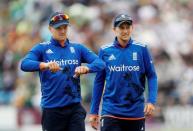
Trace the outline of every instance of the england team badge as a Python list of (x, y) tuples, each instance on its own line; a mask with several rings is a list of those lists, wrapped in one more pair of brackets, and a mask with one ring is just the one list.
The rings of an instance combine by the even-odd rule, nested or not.
[(138, 58), (137, 57), (137, 52), (133, 52), (133, 59), (135, 62)]
[(75, 53), (75, 51), (74, 47), (70, 47), (70, 49), (71, 53)]

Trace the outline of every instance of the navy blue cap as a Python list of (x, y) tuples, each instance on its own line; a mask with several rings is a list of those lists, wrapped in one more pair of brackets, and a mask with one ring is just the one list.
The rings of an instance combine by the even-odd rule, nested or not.
[(55, 28), (57, 28), (61, 26), (62, 25), (69, 25), (69, 16), (66, 14), (60, 12), (56, 12), (52, 14), (49, 19), (49, 25)]
[(132, 25), (133, 21), (132, 17), (128, 16), (130, 15), (124, 14), (119, 14), (119, 15), (115, 17), (114, 22), (114, 27), (119, 27), (121, 24), (126, 22), (127, 23), (130, 25)]

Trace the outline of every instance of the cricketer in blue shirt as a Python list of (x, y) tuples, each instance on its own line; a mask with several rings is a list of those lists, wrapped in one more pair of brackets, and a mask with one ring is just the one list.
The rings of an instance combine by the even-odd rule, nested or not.
[[(55, 131), (61, 127), (61, 131), (66, 130), (81, 130), (79, 131), (85, 130), (84, 123), (85, 114), (85, 110), (80, 107), (81, 97), (81, 92), (79, 75), (89, 73), (100, 71), (105, 68), (105, 64), (98, 56), (81, 44), (72, 42), (67, 39), (67, 32), (69, 21), (69, 16), (60, 12), (55, 12), (50, 18), (49, 24), (49, 28), (52, 34), (52, 37), (49, 41), (37, 44), (30, 50), (21, 63), (21, 69), (28, 72), (37, 71), (39, 72), (39, 77), (40, 77), (42, 97), (41, 100), (41, 105), (43, 109), (43, 130)], [(85, 66), (81, 66), (81, 63), (89, 63)], [(53, 111), (53, 115), (50, 113), (45, 113), (51, 110)], [(62, 110), (57, 114), (58, 108)], [(60, 114), (61, 112), (61, 117), (56, 115)], [(70, 125), (75, 123), (75, 126)], [(83, 114), (83, 116), (80, 115)]]
[[(106, 68), (100, 72), (97, 73), (94, 83), (93, 93), (90, 112), (90, 121), (93, 128), (97, 129), (98, 124), (98, 120), (99, 106), (102, 97), (101, 126), (101, 131), (124, 131), (128, 130), (135, 131), (145, 131), (144, 122), (145, 116), (151, 116), (154, 109), (155, 109), (154, 105), (156, 104), (158, 85), (157, 87), (157, 78), (152, 58), (145, 44), (136, 41), (131, 38), (131, 33), (133, 29), (132, 21), (133, 22), (131, 17), (125, 14), (120, 14), (115, 18), (114, 23), (114, 31), (116, 35), (115, 39), (112, 43), (105, 45), (100, 49), (99, 56), (106, 64)], [(148, 96), (147, 103), (145, 107), (144, 93), (146, 86), (146, 81), (147, 80)], [(136, 124), (132, 124), (132, 122), (136, 122)]]

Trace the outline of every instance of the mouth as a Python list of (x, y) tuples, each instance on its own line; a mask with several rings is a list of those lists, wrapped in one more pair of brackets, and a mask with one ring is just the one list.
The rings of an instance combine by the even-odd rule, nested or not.
[(61, 34), (58, 36), (62, 37), (65, 37), (65, 34)]
[(126, 34), (121, 36), (125, 37), (128, 37), (130, 35)]

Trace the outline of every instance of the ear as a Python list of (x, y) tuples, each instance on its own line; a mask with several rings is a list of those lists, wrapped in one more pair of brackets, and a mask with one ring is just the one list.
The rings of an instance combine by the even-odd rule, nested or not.
[(134, 25), (132, 23), (131, 27), (132, 31), (134, 29)]
[(51, 26), (48, 26), (49, 31), (51, 31)]
[(116, 28), (117, 27), (113, 27), (112, 30), (115, 34), (116, 31), (115, 30)]

